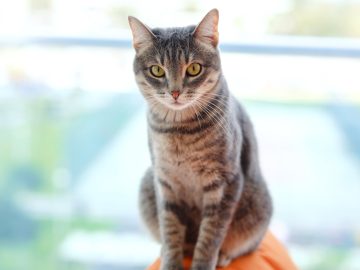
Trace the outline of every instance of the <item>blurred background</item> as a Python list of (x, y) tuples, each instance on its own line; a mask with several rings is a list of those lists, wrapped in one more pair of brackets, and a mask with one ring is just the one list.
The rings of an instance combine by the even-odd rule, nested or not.
[(220, 38), (223, 68), (231, 90), (247, 109), (254, 123), (260, 146), (261, 163), (274, 200), (275, 213), (271, 226), (272, 231), (285, 243), (299, 268), (307, 270), (324, 269), (360, 270), (360, 0), (348, 0), (202, 1), (183, 1), (95, 0), (14, 0), (0, 2), (0, 270), (128, 270), (143, 269), (159, 255), (159, 246), (150, 239), (139, 218), (137, 206), (137, 193), (141, 176), (150, 163), (147, 147), (145, 114), (146, 106), (136, 87), (132, 70), (133, 53), (127, 21), (127, 15), (137, 16), (151, 27), (181, 26), (198, 23), (208, 10), (216, 6), (220, 11)]

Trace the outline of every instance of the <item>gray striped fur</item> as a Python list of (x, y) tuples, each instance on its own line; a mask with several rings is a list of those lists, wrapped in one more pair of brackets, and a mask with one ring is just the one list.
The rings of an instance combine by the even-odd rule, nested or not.
[[(144, 220), (153, 235), (162, 245), (161, 270), (181, 270), (183, 256), (193, 256), (192, 270), (214, 270), (216, 266), (226, 266), (232, 259), (255, 250), (266, 232), (272, 213), (271, 199), (259, 166), (257, 144), (251, 121), (242, 107), (230, 93), (222, 73), (219, 53), (217, 47), (218, 39), (217, 32), (218, 10), (211, 10), (199, 25), (181, 28), (161, 29), (150, 29), (135, 18), (129, 16), (129, 22), (132, 30), (136, 52), (134, 63), (135, 78), (141, 91), (148, 103), (148, 135), (152, 164), (143, 178), (140, 191), (140, 209)], [(203, 69), (198, 76), (190, 77), (185, 74), (186, 67), (193, 62), (200, 63)], [(166, 76), (162, 78), (156, 78), (149, 73), (149, 67), (156, 64), (164, 68)], [(179, 102), (184, 105), (174, 106), (171, 91), (175, 90), (180, 91)]]

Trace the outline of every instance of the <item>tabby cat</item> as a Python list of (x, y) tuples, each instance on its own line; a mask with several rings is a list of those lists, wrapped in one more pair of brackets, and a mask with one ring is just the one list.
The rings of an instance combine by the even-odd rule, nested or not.
[(133, 45), (135, 49), (134, 71), (137, 83), (148, 104), (148, 137), (152, 164), (143, 177), (140, 192), (140, 209), (144, 220), (153, 235), (162, 245), (161, 270), (183, 270), (182, 262), (184, 256), (193, 256), (191, 270), (211, 270), (228, 265), (234, 258), (256, 250), (266, 231), (272, 214), (272, 202), (259, 166), (256, 140), (251, 122), (245, 111), (229, 91), (221, 69), (220, 57), (218, 49), (218, 10), (212, 9), (197, 26), (162, 29), (158, 28), (151, 29), (134, 17), (128, 17), (133, 36)]

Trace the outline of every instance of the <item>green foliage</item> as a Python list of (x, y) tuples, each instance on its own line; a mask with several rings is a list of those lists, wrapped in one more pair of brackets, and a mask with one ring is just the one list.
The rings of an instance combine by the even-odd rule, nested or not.
[(343, 249), (328, 249), (324, 248), (325, 251), (322, 256), (317, 257), (317, 262), (313, 262), (315, 263), (310, 267), (305, 270), (319, 270), (338, 269), (342, 269), (343, 264), (347, 258), (350, 253), (349, 250)]
[(136, 10), (131, 6), (122, 4), (123, 5), (119, 5), (113, 6), (107, 11), (108, 15), (111, 19), (115, 26), (124, 27), (128, 27), (128, 17), (130, 14), (132, 15), (136, 14)]
[(80, 229), (84, 231), (109, 230), (113, 228), (113, 225), (109, 223), (96, 221), (89, 219), (81, 218), (77, 218), (66, 221), (54, 220), (47, 220), (39, 221), (39, 234), (33, 241), (19, 245), (11, 245), (0, 242), (0, 269), (13, 270), (61, 270), (65, 269), (70, 270), (80, 270), (85, 269), (84, 266), (64, 262), (59, 258), (58, 253), (61, 244), (65, 237), (75, 230)]
[(51, 8), (52, 4), (52, 0), (29, 0), (29, 6), (34, 10), (49, 10)]
[(290, 35), (328, 36), (351, 37), (360, 37), (360, 3), (339, 2), (324, 2), (318, 1), (314, 2), (298, 0), (294, 0), (292, 9), (288, 12), (275, 16), (270, 23), (268, 31), (273, 34)]
[(94, 220), (79, 216), (65, 220), (60, 218), (48, 219), (37, 219), (23, 209), (16, 197), (25, 191), (34, 194), (52, 194), (56, 195), (59, 191), (53, 183), (54, 173), (57, 169), (67, 165), (66, 169), (79, 176), (112, 138), (118, 133), (120, 128), (129, 120), (138, 106), (138, 101), (136, 97), (123, 94), (105, 98), (95, 105), (89, 106), (87, 102), (88, 95), (83, 93), (75, 96), (71, 95), (63, 100), (47, 96), (23, 97), (11, 101), (3, 100), (0, 105), (0, 112), (6, 121), (1, 122), (0, 131), (0, 269), (13, 270), (83, 270), (84, 266), (72, 263), (64, 263), (59, 256), (59, 249), (61, 244), (66, 237), (76, 230), (89, 231), (112, 230), (114, 225), (110, 222)]
[(191, 13), (192, 13), (196, 12), (200, 10), (199, 7), (198, 2), (194, 1), (188, 1), (184, 2), (184, 8), (183, 6), (184, 11)]

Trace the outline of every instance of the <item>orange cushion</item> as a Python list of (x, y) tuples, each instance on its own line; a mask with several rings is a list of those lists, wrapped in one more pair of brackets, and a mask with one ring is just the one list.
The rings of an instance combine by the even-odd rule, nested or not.
[[(265, 236), (262, 242), (257, 250), (249, 255), (243, 256), (234, 260), (230, 265), (224, 268), (218, 268), (216, 269), (229, 270), (296, 270), (297, 268), (292, 261), (283, 245), (274, 237), (272, 233), (268, 232)], [(150, 266), (147, 270), (160, 270), (160, 260), (158, 259), (155, 263)], [(185, 270), (189, 268), (191, 263), (191, 259), (184, 259), (184, 264)]]

